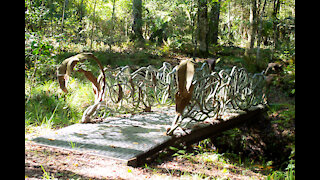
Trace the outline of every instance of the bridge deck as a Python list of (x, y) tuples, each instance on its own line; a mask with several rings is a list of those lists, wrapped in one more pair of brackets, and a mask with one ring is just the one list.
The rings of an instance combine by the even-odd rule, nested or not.
[(253, 107), (246, 112), (241, 112), (225, 113), (222, 117), (224, 120), (217, 123), (213, 123), (193, 124), (189, 124), (195, 128), (189, 129), (186, 132), (174, 137), (166, 136), (166, 128), (170, 126), (171, 122), (175, 115), (175, 109), (173, 105), (170, 107), (155, 108), (153, 112), (130, 115), (123, 115), (116, 117), (109, 117), (98, 123), (92, 124), (75, 124), (58, 130), (52, 133), (32, 139), (35, 143), (74, 150), (86, 151), (85, 152), (122, 160), (127, 162), (127, 164), (132, 166), (143, 165), (147, 158), (169, 146), (178, 143), (185, 142), (190, 144), (234, 127), (252, 119), (263, 111), (264, 106), (257, 106)]

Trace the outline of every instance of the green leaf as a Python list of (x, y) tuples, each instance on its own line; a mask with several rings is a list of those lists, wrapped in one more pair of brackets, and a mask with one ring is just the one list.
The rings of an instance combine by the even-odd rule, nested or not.
[(180, 154), (176, 153), (175, 154), (171, 155), (175, 157), (176, 156), (180, 156)]
[(180, 150), (174, 147), (171, 146), (168, 148), (174, 151), (177, 151)]
[(178, 153), (182, 154), (186, 154), (186, 151), (184, 150), (178, 150)]
[(32, 51), (33, 56), (34, 55), (38, 55), (39, 53), (39, 48), (38, 48)]

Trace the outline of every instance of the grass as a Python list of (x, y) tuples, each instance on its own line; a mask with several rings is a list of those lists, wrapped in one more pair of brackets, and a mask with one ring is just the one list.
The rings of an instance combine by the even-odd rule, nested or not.
[[(68, 87), (69, 94), (65, 94), (60, 88), (55, 76), (54, 75), (40, 76), (37, 78), (30, 80), (27, 76), (25, 79), (25, 127), (40, 126), (45, 126), (49, 128), (60, 128), (72, 124), (77, 123), (81, 120), (82, 114), (87, 107), (93, 104), (94, 100), (94, 95), (92, 89), (91, 83), (82, 76), (74, 73), (69, 80)], [(151, 64), (157, 67), (161, 65), (163, 61), (156, 56), (151, 54), (146, 51), (141, 51), (131, 54), (123, 52), (122, 53), (116, 52), (105, 53), (105, 52), (96, 51), (94, 53), (99, 60), (105, 65), (109, 65), (112, 67), (127, 65), (133, 65), (137, 64), (144, 66)], [(59, 64), (64, 59), (77, 53), (67, 52), (56, 56), (56, 63)], [(100, 71), (94, 66), (90, 67), (94, 73)]]
[[(187, 149), (184, 147), (179, 149), (175, 147), (169, 147), (169, 149), (174, 151), (172, 162), (177, 162), (171, 166), (163, 167), (160, 165), (145, 165), (145, 168), (157, 175), (165, 173), (171, 177), (179, 177), (189, 179), (210, 179), (214, 178), (232, 179), (236, 177), (238, 179), (246, 178), (257, 179), (276, 179), (291, 180), (295, 179), (295, 162), (291, 159), (289, 164), (285, 170), (279, 170), (274, 168), (273, 161), (264, 161), (266, 160), (259, 161), (246, 157), (241, 157), (241, 155), (233, 153), (221, 153), (214, 149), (210, 139), (206, 139), (204, 140), (192, 145), (191, 149)], [(157, 161), (162, 161), (158, 159)]]
[[(94, 102), (94, 96), (91, 84), (84, 76), (74, 73), (69, 80), (68, 87), (69, 94), (65, 94), (60, 88), (56, 78), (54, 69), (65, 59), (78, 53), (83, 51), (85, 47), (75, 46), (78, 48), (73, 48), (68, 45), (69, 49), (53, 53), (55, 55), (51, 57), (53, 64), (49, 65), (52, 72), (40, 67), (36, 70), (32, 69), (26, 69), (25, 86), (25, 120), (26, 132), (33, 132), (35, 127), (43, 127), (49, 129), (56, 129), (80, 122), (84, 110)], [(125, 47), (121, 49), (110, 52), (102, 51), (100, 46), (92, 51), (101, 62), (105, 66), (117, 67), (127, 65), (133, 65), (146, 66), (151, 64), (159, 68), (162, 64), (161, 53), (153, 53), (154, 47), (148, 46), (148, 48), (144, 48), (137, 50), (133, 43), (131, 47)], [(100, 72), (96, 65), (89, 64), (90, 68), (95, 75)], [(35, 76), (30, 76), (36, 71)]]
[(25, 127), (34, 126), (41, 126), (45, 125), (49, 128), (58, 128), (66, 126), (71, 124), (78, 123), (81, 118), (82, 114), (86, 107), (92, 104), (94, 99), (92, 90), (90, 82), (84, 82), (73, 79), (69, 82), (69, 88), (72, 93), (65, 94), (61, 91), (57, 82), (50, 80), (46, 82), (37, 84), (36, 86), (32, 86), (32, 82), (26, 79), (25, 84), (26, 88), (25, 95), (26, 100), (25, 103)]
[(54, 176), (51, 176), (50, 173), (47, 173), (41, 164), (41, 168), (43, 172), (43, 179), (54, 179)]
[[(191, 149), (186, 149), (186, 146), (179, 149), (174, 147), (170, 147), (169, 149), (174, 151), (173, 159), (168, 160), (172, 162), (161, 163), (147, 165), (144, 167), (155, 175), (163, 176), (165, 174), (170, 177), (178, 177), (184, 179), (249, 179), (247, 178), (256, 179), (265, 179), (267, 176), (262, 173), (256, 170), (256, 166), (260, 167), (261, 165), (250, 161), (250, 159), (242, 161), (235, 161), (234, 158), (230, 158), (230, 154), (220, 153), (212, 148), (213, 144), (211, 142), (209, 138), (192, 145)], [(236, 155), (238, 159), (242, 159)]]

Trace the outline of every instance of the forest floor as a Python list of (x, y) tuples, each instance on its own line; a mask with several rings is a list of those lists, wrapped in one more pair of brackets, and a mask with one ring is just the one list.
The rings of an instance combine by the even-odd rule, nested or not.
[(128, 166), (123, 162), (118, 160), (108, 158), (84, 153), (83, 152), (66, 150), (64, 149), (38, 145), (30, 141), (25, 141), (25, 179), (52, 179), (56, 178), (61, 179), (139, 179), (192, 179), (213, 178), (236, 179), (265, 179), (264, 175), (252, 171), (245, 168), (221, 162), (217, 162), (213, 164), (209, 162), (204, 163), (199, 161), (197, 162), (192, 162), (184, 158), (174, 157), (160, 164), (156, 163), (153, 163), (144, 167), (138, 167), (136, 168)]

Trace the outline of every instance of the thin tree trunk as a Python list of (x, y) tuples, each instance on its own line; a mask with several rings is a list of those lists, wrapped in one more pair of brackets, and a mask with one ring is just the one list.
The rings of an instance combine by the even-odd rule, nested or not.
[[(281, 3), (281, 0), (274, 0), (274, 9), (272, 14), (273, 24), (273, 35), (274, 45), (274, 49), (277, 49), (278, 47), (278, 38), (279, 32), (277, 27), (278, 23), (278, 20), (277, 15), (278, 15)], [(273, 57), (273, 52), (272, 55)]]
[(251, 0), (250, 13), (250, 25), (248, 33), (248, 40), (246, 49), (245, 54), (247, 57), (250, 54), (254, 46), (255, 39), (256, 33), (256, 15), (257, 7), (256, 0)]
[(64, 27), (64, 20), (65, 12), (66, 4), (68, 0), (65, 0), (64, 2), (63, 9), (62, 18), (61, 29), (61, 33), (63, 33)]
[[(199, 33), (198, 29), (195, 24), (195, 21), (196, 15), (192, 13), (195, 5), (195, 0), (192, 0), (192, 2), (190, 11), (190, 15), (192, 30), (191, 28), (192, 33), (191, 31), (192, 35), (192, 42), (194, 47), (193, 50), (193, 58), (195, 58), (197, 49), (197, 34)], [(197, 33), (194, 32), (196, 31)]]
[(231, 23), (230, 14), (231, 8), (230, 7), (231, 1), (229, 1), (228, 4), (228, 24), (227, 22), (228, 28), (228, 40), (229, 38), (228, 42), (229, 40), (228, 45), (230, 41), (231, 40), (230, 36), (231, 32), (231, 26), (230, 21)]
[(257, 50), (256, 59), (258, 63), (260, 60), (260, 49), (261, 39), (262, 23), (262, 18), (264, 14), (264, 10), (266, 5), (266, 0), (265, 0), (263, 6), (262, 10), (259, 16), (260, 16), (259, 21), (258, 35), (257, 38), (258, 39), (257, 42)]
[[(79, 23), (80, 25), (83, 17), (83, 0), (81, 0), (81, 2), (78, 8), (79, 18)], [(81, 25), (78, 30), (77, 37), (77, 38), (80, 42), (81, 37), (81, 33), (80, 33), (82, 30), (82, 25)]]
[(208, 37), (209, 43), (211, 43), (215, 45), (217, 45), (218, 35), (219, 24), (220, 8), (220, 1), (222, 0), (219, 0), (219, 2), (213, 2), (209, 16), (209, 30)]
[(127, 39), (128, 35), (128, 21), (126, 16), (125, 18), (125, 36)]
[(113, 43), (114, 39), (113, 41), (114, 26), (115, 12), (115, 4), (116, 0), (113, 0), (113, 4), (112, 17), (111, 19), (112, 25), (110, 36), (111, 35), (109, 47), (109, 51), (111, 52), (111, 49), (114, 42)]
[(51, 32), (51, 36), (53, 36), (53, 0), (51, 0), (49, 1), (50, 5), (49, 3), (49, 9), (50, 11), (49, 10), (50, 14), (50, 24)]
[(91, 41), (90, 46), (90, 52), (92, 49), (93, 39), (93, 35), (95, 23), (95, 12), (96, 4), (96, 0), (94, 2), (93, 20), (93, 23), (91, 33), (91, 38), (90, 36)]
[(133, 0), (133, 19), (134, 19), (133, 23), (132, 28), (134, 32), (132, 39), (134, 40), (138, 39), (139, 41), (143, 41), (142, 30), (142, 0)]
[(208, 57), (208, 37), (207, 39), (208, 33), (208, 27), (207, 8), (207, 0), (198, 0), (198, 25), (199, 35), (198, 33), (199, 39), (198, 37), (199, 43), (199, 56), (204, 58)]
[(81, 0), (81, 3), (79, 9), (79, 22), (81, 22), (82, 21), (83, 13), (82, 9), (83, 5), (83, 0)]

